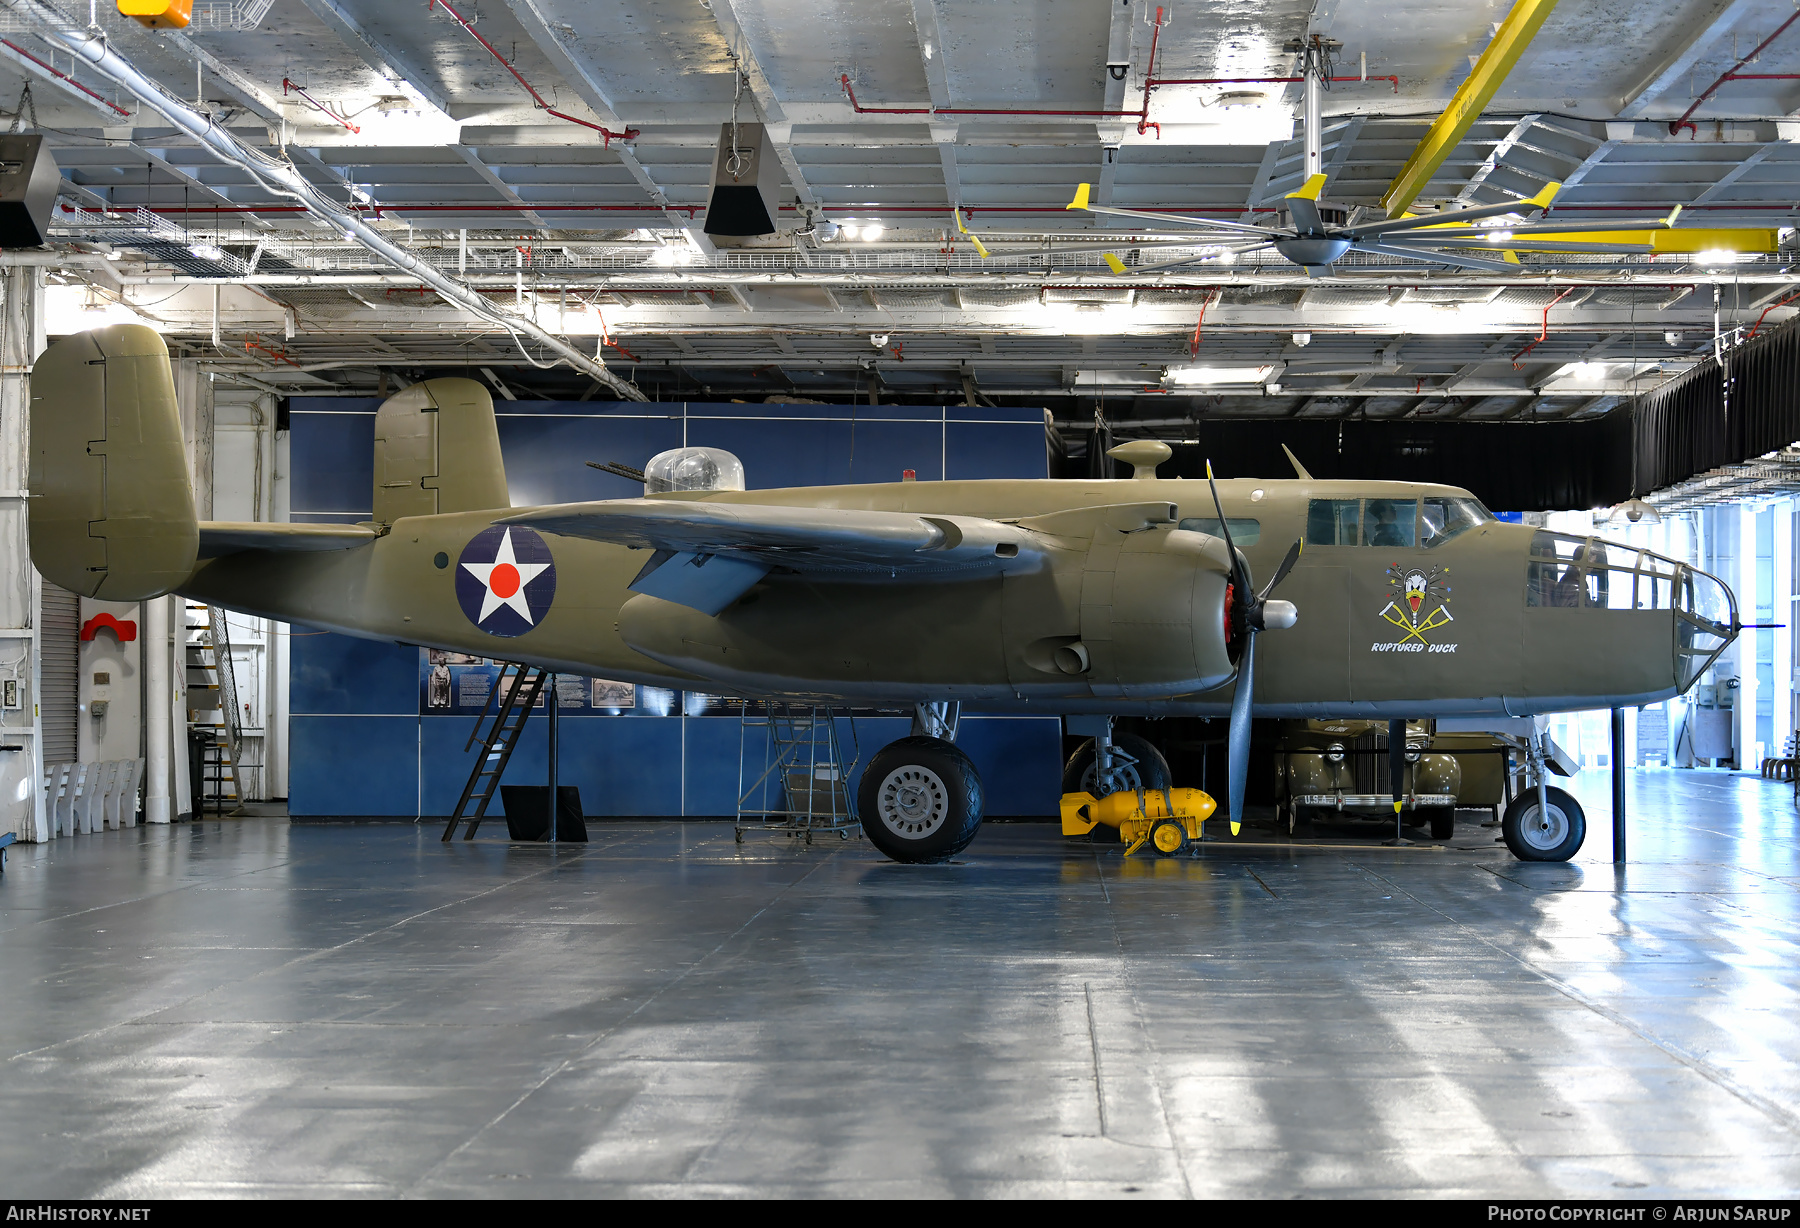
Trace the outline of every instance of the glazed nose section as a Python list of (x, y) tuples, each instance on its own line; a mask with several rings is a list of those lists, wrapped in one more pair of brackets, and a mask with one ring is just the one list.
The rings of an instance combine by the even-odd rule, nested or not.
[(1676, 676), (1682, 691), (1687, 690), (1738, 635), (1740, 626), (1735, 598), (1729, 587), (1713, 575), (1690, 568), (1683, 568), (1676, 599), (1677, 632), (1675, 647)]

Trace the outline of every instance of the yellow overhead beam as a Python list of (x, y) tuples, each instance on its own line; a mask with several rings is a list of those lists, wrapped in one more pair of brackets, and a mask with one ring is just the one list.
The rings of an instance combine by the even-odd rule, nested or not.
[(1389, 218), (1398, 218), (1413, 202), (1481, 115), (1555, 6), (1557, 0), (1518, 0), (1460, 89), (1417, 146), (1404, 167), (1382, 197), (1381, 204)]
[(1535, 243), (1557, 243), (1642, 246), (1646, 252), (1661, 254), (1694, 254), (1711, 251), (1767, 254), (1778, 250), (1778, 231), (1771, 229), (1739, 228), (1682, 228), (1656, 230), (1583, 231), (1566, 233), (1536, 232), (1502, 241), (1508, 249), (1531, 252)]

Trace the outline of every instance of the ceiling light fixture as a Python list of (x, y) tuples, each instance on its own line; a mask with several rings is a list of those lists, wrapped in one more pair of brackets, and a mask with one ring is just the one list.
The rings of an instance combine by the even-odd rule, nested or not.
[(884, 232), (884, 226), (878, 222), (872, 222), (863, 227), (862, 238), (864, 242), (873, 242), (878, 240)]
[(1696, 259), (1698, 263), (1708, 266), (1716, 266), (1731, 265), (1739, 262), (1740, 257), (1739, 253), (1724, 249), (1708, 249), (1698, 253)]
[(1273, 365), (1225, 367), (1204, 366), (1172, 367), (1166, 371), (1165, 378), (1168, 383), (1178, 386), (1252, 385), (1268, 383), (1275, 370)]

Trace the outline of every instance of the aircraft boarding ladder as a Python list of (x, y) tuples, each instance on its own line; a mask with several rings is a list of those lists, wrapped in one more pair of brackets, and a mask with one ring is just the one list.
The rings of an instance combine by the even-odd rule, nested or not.
[(815, 832), (836, 832), (843, 840), (860, 828), (848, 782), (860, 756), (852, 720), (852, 756), (847, 763), (831, 708), (772, 701), (745, 701), (741, 714), (739, 793), (734, 836), (740, 844), (746, 832), (778, 833), (812, 842)]
[[(481, 749), (459, 801), (443, 832), (442, 841), (449, 842), (459, 821), (468, 820), (463, 839), (472, 840), (498, 787), (525, 725), (547, 682), (547, 671), (515, 663), (504, 663), (465, 746), (465, 752), (480, 739)], [(482, 733), (490, 710), (499, 697), (492, 724)]]
[(186, 609), (185, 667), (191, 728), (211, 734), (201, 753), (201, 804), (211, 800), (219, 814), (242, 815), (244, 796), (238, 768), (242, 750), (243, 713), (238, 696), (224, 611), (217, 607), (188, 602)]

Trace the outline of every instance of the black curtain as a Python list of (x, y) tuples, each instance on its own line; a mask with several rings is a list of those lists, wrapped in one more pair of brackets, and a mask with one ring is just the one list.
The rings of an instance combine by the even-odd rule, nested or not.
[(1726, 432), (1725, 381), (1719, 363), (1711, 359), (1636, 401), (1635, 410), (1630, 404), (1613, 412), (1610, 416), (1635, 417), (1632, 447), (1638, 460), (1632, 493), (1639, 496), (1728, 462), (1734, 450)]
[[(1714, 465), (1746, 460), (1776, 451), (1800, 439), (1800, 332), (1792, 321), (1728, 352), (1726, 366), (1727, 390), (1725, 410), (1726, 456)], [(1701, 466), (1697, 472), (1714, 466)]]
[(1219, 477), (1285, 478), (1295, 474), (1281, 448), (1284, 443), (1316, 479), (1416, 480), (1467, 488), (1492, 509), (1503, 511), (1567, 510), (1609, 506), (1628, 498), (1631, 478), (1629, 462), (1630, 426), (1627, 414), (1611, 414), (1579, 422), (1499, 423), (1333, 420), (1202, 420), (1192, 429), (1198, 444), (1176, 444), (1174, 460), (1162, 469), (1163, 476), (1202, 477), (1208, 458)]

